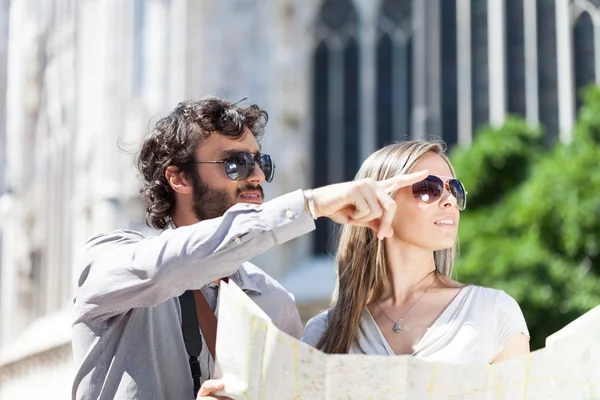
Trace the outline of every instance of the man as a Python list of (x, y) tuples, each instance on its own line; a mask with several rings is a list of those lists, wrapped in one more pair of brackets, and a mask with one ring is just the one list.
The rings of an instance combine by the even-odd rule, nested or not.
[[(362, 224), (377, 230), (380, 238), (390, 236), (395, 203), (387, 193), (426, 177), (426, 172), (378, 183), (371, 181), (350, 182), (318, 188), (313, 191), (296, 191), (264, 203), (262, 183), (273, 178), (274, 166), (270, 156), (262, 154), (258, 141), (268, 119), (267, 113), (255, 105), (244, 107), (216, 98), (182, 102), (166, 117), (158, 121), (153, 131), (142, 143), (138, 163), (144, 181), (141, 192), (147, 203), (147, 220), (150, 225), (163, 231), (157, 236), (147, 238), (136, 232), (124, 230), (97, 236), (89, 240), (76, 267), (79, 276), (75, 302), (76, 317), (73, 327), (73, 352), (77, 370), (72, 391), (72, 399), (193, 399), (195, 394), (188, 355), (182, 333), (182, 312), (178, 296), (189, 290), (200, 290), (214, 311), (217, 301), (219, 279), (229, 277), (263, 309), (280, 329), (296, 337), (301, 337), (302, 327), (292, 297), (274, 279), (246, 261), (268, 249), (314, 229), (313, 217), (328, 217), (340, 223)], [(214, 362), (204, 341), (199, 356), (201, 381), (210, 380)]]

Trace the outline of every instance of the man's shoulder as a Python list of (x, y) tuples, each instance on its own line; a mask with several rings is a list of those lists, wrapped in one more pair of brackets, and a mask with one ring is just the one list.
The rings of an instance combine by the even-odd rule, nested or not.
[(82, 268), (89, 264), (90, 260), (96, 260), (100, 257), (112, 256), (114, 251), (129, 245), (134, 244), (146, 239), (147, 237), (140, 232), (126, 229), (121, 229), (106, 233), (99, 233), (87, 240), (81, 250), (77, 259), (77, 264), (80, 264), (80, 268)]
[(131, 241), (138, 241), (146, 238), (142, 233), (137, 231), (126, 229), (120, 229), (112, 232), (106, 233), (99, 233), (92, 237), (87, 240), (85, 246), (88, 247), (92, 247), (108, 243), (114, 243), (119, 242), (119, 243)]

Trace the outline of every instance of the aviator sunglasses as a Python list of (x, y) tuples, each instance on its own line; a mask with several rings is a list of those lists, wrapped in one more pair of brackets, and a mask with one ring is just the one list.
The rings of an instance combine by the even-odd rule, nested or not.
[(241, 181), (246, 179), (253, 174), (256, 163), (264, 174), (266, 182), (271, 182), (274, 176), (275, 166), (270, 155), (258, 153), (254, 155), (248, 152), (237, 152), (232, 154), (224, 160), (220, 161), (194, 161), (198, 164), (225, 164), (225, 172), (230, 179), (237, 181)]
[[(412, 191), (415, 198), (429, 204), (436, 202), (441, 198), (444, 189), (446, 189), (456, 198), (458, 209), (462, 212), (466, 207), (467, 197), (467, 193), (464, 186), (461, 181), (451, 178), (446, 182), (442, 181), (439, 176), (430, 175), (423, 180), (412, 185)], [(442, 177), (446, 179), (450, 177)]]

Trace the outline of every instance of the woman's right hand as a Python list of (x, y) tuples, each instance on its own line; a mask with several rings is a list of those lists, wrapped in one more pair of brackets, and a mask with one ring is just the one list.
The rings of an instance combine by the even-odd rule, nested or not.
[(202, 385), (199, 390), (196, 400), (232, 400), (231, 398), (227, 397), (213, 395), (211, 394), (215, 392), (224, 389), (224, 384), (222, 380), (206, 380)]
[(376, 231), (379, 239), (392, 236), (393, 232), (391, 227), (396, 209), (396, 203), (389, 193), (423, 180), (429, 175), (428, 170), (397, 176), (381, 181), (376, 181), (372, 179), (364, 179), (325, 186), (313, 190), (312, 194), (315, 207), (316, 217), (327, 217), (338, 223), (366, 226)]

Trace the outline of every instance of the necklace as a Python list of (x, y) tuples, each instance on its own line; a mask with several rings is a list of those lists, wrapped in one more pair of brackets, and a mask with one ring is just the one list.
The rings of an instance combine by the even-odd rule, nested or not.
[(402, 330), (402, 326), (400, 324), (408, 314), (416, 305), (422, 298), (435, 281), (435, 279), (425, 290), (422, 294), (417, 300), (402, 316), (398, 321), (395, 321), (388, 316), (383, 310), (380, 306), (377, 300), (376, 299), (376, 304), (379, 309), (386, 318), (393, 323), (394, 323), (393, 327), (393, 331), (394, 333), (398, 333)]

